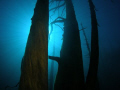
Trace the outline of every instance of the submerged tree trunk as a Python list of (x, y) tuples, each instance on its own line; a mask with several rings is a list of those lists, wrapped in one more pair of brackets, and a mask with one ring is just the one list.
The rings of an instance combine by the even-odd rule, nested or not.
[(21, 75), (20, 79), (19, 90), (48, 90), (48, 19), (49, 15), (48, 8), (48, 0), (37, 0), (36, 6), (34, 10), (34, 14), (32, 18), (32, 24), (30, 29), (30, 33), (28, 39), (24, 56), (22, 61), (21, 70)]
[(50, 79), (49, 90), (53, 90), (54, 86), (54, 75), (53, 77), (54, 71), (54, 61), (52, 61), (51, 64), (51, 68), (50, 75)]
[(90, 8), (91, 18), (91, 22), (92, 28), (91, 32), (92, 30), (91, 37), (91, 51), (90, 60), (90, 64), (88, 73), (86, 81), (86, 86), (87, 90), (99, 90), (98, 83), (98, 79), (97, 74), (98, 70), (99, 56), (99, 52), (98, 37), (98, 26), (96, 25), (98, 25), (96, 17), (95, 8), (94, 4), (93, 4), (92, 0), (88, 0)]
[[(49, 86), (49, 90), (53, 90), (54, 88), (54, 61), (51, 61), (51, 65), (50, 78), (49, 82), (50, 80), (49, 84), (50, 82)], [(55, 54), (55, 39), (54, 41), (53, 52), (53, 57)]]
[(55, 82), (54, 89), (55, 90), (85, 90), (83, 89), (84, 87), (84, 77), (83, 68), (82, 53), (81, 48), (80, 37), (79, 32), (78, 25), (75, 14), (74, 8), (71, 0), (65, 0), (66, 4), (66, 19), (64, 25), (64, 29), (63, 42), (60, 54), (60, 58), (58, 57), (54, 57), (50, 56), (49, 58), (58, 61), (58, 71)]

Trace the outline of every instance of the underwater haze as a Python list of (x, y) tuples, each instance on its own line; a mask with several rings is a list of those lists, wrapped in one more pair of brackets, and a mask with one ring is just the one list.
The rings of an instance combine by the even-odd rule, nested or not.
[[(35, 5), (37, 0), (0, 0), (0, 90), (4, 90), (6, 86), (14, 86), (19, 82), (20, 78), (21, 70), (20, 71), (21, 65), (21, 61), (24, 54), (28, 36), (29, 34), (31, 23), (31, 19), (34, 13), (34, 11)], [(99, 26), (98, 25), (99, 43), (99, 56), (98, 77), (100, 89), (101, 90), (120, 90), (120, 0), (92, 0), (95, 6), (96, 10), (96, 15)], [(55, 20), (56, 18), (60, 16), (64, 7), (63, 7), (54, 13), (54, 11), (50, 11), (49, 14), (49, 26), (48, 55), (60, 57), (60, 52), (62, 45), (63, 39), (62, 41), (64, 31), (60, 28), (64, 27), (63, 23), (57, 23), (57, 25), (55, 25), (51, 26), (51, 22)], [(91, 21), (90, 8), (88, 2), (88, 0), (72, 0), (74, 6), (75, 12), (79, 27), (79, 31), (80, 30), (82, 29), (81, 22), (84, 28), (86, 28), (85, 31), (89, 46), (90, 48), (91, 42)], [(86, 43), (85, 38), (83, 31), (80, 31), (81, 46), (82, 50), (83, 60), (84, 74), (86, 79), (87, 74), (89, 66), (90, 59), (89, 54)], [(49, 85), (53, 85), (57, 71), (58, 67), (58, 63), (55, 61), (48, 59), (48, 79)], [(52, 66), (52, 64), (54, 69), (53, 72), (53, 79), (51, 82), (50, 74)], [(49, 5), (49, 9), (53, 8), (58, 4), (55, 3), (51, 3), (53, 4)], [(7, 88), (7, 90), (18, 90), (18, 85), (17, 87), (11, 88)], [(63, 17), (65, 18), (66, 16), (65, 9), (63, 12)]]

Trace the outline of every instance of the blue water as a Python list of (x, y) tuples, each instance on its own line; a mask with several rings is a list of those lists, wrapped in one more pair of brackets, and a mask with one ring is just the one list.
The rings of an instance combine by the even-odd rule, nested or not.
[[(30, 28), (31, 24), (31, 19), (33, 15), (35, 6), (36, 0), (0, 0), (0, 90), (3, 90), (4, 87), (8, 85), (12, 86), (16, 85), (19, 80), (20, 76), (20, 69), (22, 57), (23, 57)], [(97, 10), (96, 13), (99, 26), (98, 28), (99, 30), (99, 45), (100, 51), (98, 75), (99, 79), (100, 87), (101, 90), (119, 90), (120, 88), (119, 84), (120, 78), (120, 64), (119, 66), (120, 60), (120, 35), (119, 37), (120, 31), (120, 1), (118, 0), (112, 0), (114, 1), (112, 4), (111, 0), (92, 0), (95, 5)], [(60, 51), (62, 44), (62, 36), (64, 32), (59, 26), (63, 27), (63, 23), (56, 23), (60, 26), (54, 25), (53, 26), (53, 31), (51, 28), (50, 23), (57, 18), (57, 17), (61, 15), (61, 10), (64, 8), (60, 9), (54, 13), (53, 11), (49, 12), (49, 13), (51, 17), (49, 20), (49, 30), (50, 36), (48, 44), (48, 55), (56, 56), (60, 57)], [(80, 30), (81, 28), (81, 22), (85, 28), (86, 27), (85, 31), (88, 41), (90, 47), (91, 37), (91, 23), (89, 5), (87, 0), (73, 0), (73, 3), (79, 27)], [(85, 40), (85, 38), (82, 31), (80, 31), (81, 44), (83, 56), (84, 73), (86, 78), (89, 65), (89, 57), (87, 48)], [(54, 60), (54, 77), (56, 76), (58, 64)], [(51, 64), (51, 60), (48, 60), (48, 71), (50, 75)], [(55, 6), (57, 4), (53, 3), (54, 4), (49, 7), (51, 8)], [(17, 88), (12, 88), (14, 89), (9, 89), (12, 90), (17, 90)], [(65, 18), (65, 11), (63, 14)]]

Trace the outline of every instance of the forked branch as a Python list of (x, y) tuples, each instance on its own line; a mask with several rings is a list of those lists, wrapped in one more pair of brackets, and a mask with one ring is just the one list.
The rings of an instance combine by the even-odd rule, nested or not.
[[(65, 22), (65, 18), (61, 17), (56, 18), (53, 22), (50, 23), (53, 24), (63, 22)], [(62, 20), (57, 20), (60, 19)]]
[(58, 6), (51, 9), (49, 11), (55, 10), (65, 5), (65, 1), (63, 4), (59, 5)]

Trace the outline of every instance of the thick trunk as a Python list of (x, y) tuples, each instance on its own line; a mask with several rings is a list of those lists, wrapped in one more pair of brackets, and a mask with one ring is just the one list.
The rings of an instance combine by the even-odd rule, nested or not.
[(88, 0), (90, 8), (91, 18), (92, 31), (91, 36), (91, 51), (90, 60), (90, 64), (88, 73), (86, 81), (86, 86), (87, 90), (98, 90), (99, 89), (98, 84), (97, 74), (98, 70), (99, 56), (99, 52), (98, 37), (98, 29), (96, 16), (94, 4), (93, 4), (92, 0)]
[(21, 75), (20, 79), (19, 90), (48, 90), (48, 16), (48, 0), (37, 0), (36, 6), (34, 10), (34, 14), (32, 18), (32, 23), (29, 36), (28, 39), (24, 56), (22, 61), (21, 70)]
[[(75, 13), (72, 2), (71, 0), (65, 0), (66, 4), (66, 19), (64, 25), (64, 29), (63, 42), (60, 54), (60, 58), (57, 59), (59, 65), (58, 68), (58, 72), (56, 78), (54, 89), (55, 90), (85, 90), (83, 89), (84, 85), (84, 77), (83, 68), (82, 53), (81, 48), (80, 37), (79, 33), (78, 24), (76, 18)], [(54, 57), (53, 57), (54, 59), (56, 58)]]

